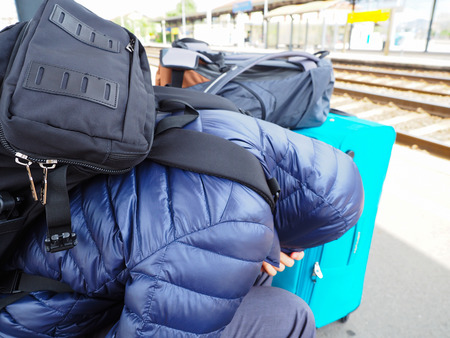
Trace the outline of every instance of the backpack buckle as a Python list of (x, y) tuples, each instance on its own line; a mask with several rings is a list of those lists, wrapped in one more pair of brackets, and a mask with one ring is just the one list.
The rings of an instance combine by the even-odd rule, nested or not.
[(70, 249), (77, 245), (77, 237), (76, 233), (63, 232), (59, 234), (54, 234), (44, 240), (45, 248), (47, 252), (55, 253), (56, 252)]

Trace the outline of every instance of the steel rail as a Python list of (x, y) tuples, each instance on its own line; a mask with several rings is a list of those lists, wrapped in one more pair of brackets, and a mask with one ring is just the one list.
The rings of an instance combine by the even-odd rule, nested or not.
[(363, 98), (365, 97), (375, 102), (382, 103), (391, 102), (404, 109), (416, 110), (417, 108), (421, 108), (433, 115), (439, 116), (445, 118), (450, 118), (450, 106), (429, 103), (421, 101), (401, 98), (395, 96), (387, 95), (376, 94), (371, 92), (359, 90), (351, 89), (335, 85), (334, 88), (334, 93), (339, 94), (347, 94), (353, 97)]
[(427, 82), (438, 83), (443, 83), (450, 86), (450, 78), (446, 77), (440, 77), (424, 75), (420, 75), (416, 74), (401, 72), (393, 72), (377, 70), (373, 70), (343, 66), (333, 65), (333, 70), (346, 71), (356, 73), (376, 75), (393, 77), (396, 78), (403, 78), (411, 80), (420, 81), (422, 80)]
[(410, 91), (416, 93), (432, 95), (450, 96), (450, 93), (446, 93), (438, 92), (427, 90), (412, 88), (403, 87), (399, 86), (376, 83), (366, 81), (362, 81), (342, 78), (336, 75), (335, 80), (341, 82), (345, 82), (354, 84), (371, 86), (376, 87), (381, 87), (383, 88), (396, 90), (403, 91)]
[(426, 151), (434, 155), (450, 160), (450, 147), (445, 144), (435, 141), (430, 140), (425, 138), (416, 137), (410, 134), (403, 132), (397, 131), (396, 143), (397, 143), (409, 146), (416, 146), (421, 149)]

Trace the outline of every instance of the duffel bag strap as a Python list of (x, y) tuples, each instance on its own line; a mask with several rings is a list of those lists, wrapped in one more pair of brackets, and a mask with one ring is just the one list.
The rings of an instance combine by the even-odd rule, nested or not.
[(257, 56), (253, 58), (237, 63), (228, 71), (224, 73), (212, 82), (204, 91), (205, 93), (216, 94), (228, 83), (241, 74), (252, 67), (261, 63), (264, 61), (280, 58), (300, 57), (305, 58), (312, 61), (317, 63), (321, 60), (314, 55), (304, 52), (288, 51), (283, 52), (266, 54), (261, 56)]

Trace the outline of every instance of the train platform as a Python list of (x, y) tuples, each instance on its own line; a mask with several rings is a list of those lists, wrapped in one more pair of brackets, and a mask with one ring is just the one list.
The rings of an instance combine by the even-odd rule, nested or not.
[[(330, 59), (342, 62), (363, 62), (367, 64), (372, 64), (381, 65), (385, 64), (390, 65), (397, 65), (402, 68), (427, 68), (431, 70), (435, 70), (450, 71), (450, 50), (448, 54), (436, 53), (414, 52), (390, 52), (385, 56), (383, 51), (362, 51), (348, 50), (343, 52), (342, 50), (336, 50), (334, 51), (330, 51)], [(265, 49), (250, 47), (244, 47), (240, 48), (236, 47), (227, 47), (210, 45), (211, 49), (216, 50), (224, 50), (232, 52), (269, 53), (286, 51), (286, 49)], [(310, 53), (315, 51), (308, 50)]]
[[(383, 51), (359, 51), (349, 50), (347, 51), (338, 50), (334, 51), (330, 51), (330, 59), (342, 62), (364, 62), (367, 64), (378, 64), (397, 65), (402, 68), (427, 68), (431, 70), (438, 70), (450, 72), (450, 52), (447, 54), (436, 53), (392, 52), (385, 56)], [(243, 47), (229, 46), (216, 46), (211, 43), (210, 48), (213, 50), (239, 53), (243, 52), (248, 53), (273, 53), (287, 51), (286, 49), (265, 49), (248, 46)], [(151, 43), (148, 47), (165, 48), (171, 48), (171, 44)], [(297, 51), (303, 50), (293, 49)], [(316, 52), (308, 50), (308, 52)]]
[(352, 313), (346, 323), (336, 322), (318, 329), (317, 338), (340, 338), (353, 337), (372, 338), (387, 337), (394, 338), (435, 337), (449, 337), (450, 323), (448, 316), (450, 309), (450, 198), (450, 161), (430, 155), (426, 152), (395, 144), (380, 202), (366, 274), (362, 302), (358, 309)]
[(341, 62), (363, 62), (367, 65), (373, 64), (376, 65), (396, 65), (400, 68), (408, 68), (412, 69), (416, 68), (433, 70), (450, 72), (450, 54), (423, 53), (399, 52), (390, 52), (387, 56), (382, 52), (373, 52), (369, 51), (365, 52), (361, 51), (331, 51), (330, 54), (331, 59)]

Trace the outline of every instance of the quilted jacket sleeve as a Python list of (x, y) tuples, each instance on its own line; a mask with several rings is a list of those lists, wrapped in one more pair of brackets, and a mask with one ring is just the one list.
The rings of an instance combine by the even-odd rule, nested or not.
[[(130, 200), (130, 206), (126, 208), (116, 208), (117, 223), (125, 225), (121, 231), (125, 247), (125, 260), (130, 276), (126, 283), (124, 305), (121, 319), (111, 332), (119, 337), (139, 336), (144, 337), (189, 337), (218, 336), (221, 330), (230, 322), (242, 299), (250, 289), (273, 240), (273, 225), (272, 216), (266, 202), (254, 198), (254, 193), (240, 185), (226, 180), (164, 167), (146, 162), (137, 169), (135, 174), (122, 177), (123, 182), (113, 184), (111, 199), (118, 201)], [(139, 193), (140, 199), (127, 198), (131, 194)], [(129, 192), (119, 187), (133, 187)]]
[(222, 114), (213, 111), (207, 111), (202, 120), (204, 131), (229, 139), (249, 150), (260, 160), (268, 178), (275, 177), (280, 184), (281, 192), (275, 216), (275, 227), (282, 247), (286, 249), (297, 250), (320, 245), (338, 238), (357, 222), (362, 212), (364, 195), (362, 183), (358, 170), (351, 157), (339, 150), (318, 140), (307, 137), (265, 121), (234, 113)]

